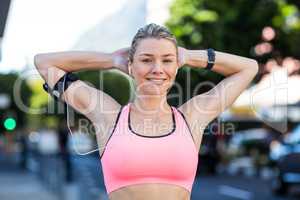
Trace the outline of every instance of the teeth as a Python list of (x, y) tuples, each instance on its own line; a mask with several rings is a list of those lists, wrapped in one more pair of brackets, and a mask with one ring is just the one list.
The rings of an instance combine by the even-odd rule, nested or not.
[(164, 81), (161, 79), (150, 79), (148, 80), (155, 81)]
[(155, 79), (147, 79), (150, 81), (157, 83), (161, 83), (165, 80), (159, 79), (161, 80)]

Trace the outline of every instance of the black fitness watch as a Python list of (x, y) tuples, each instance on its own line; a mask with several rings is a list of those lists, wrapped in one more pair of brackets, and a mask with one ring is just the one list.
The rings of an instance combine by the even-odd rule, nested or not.
[(207, 48), (207, 52), (208, 60), (207, 65), (205, 69), (210, 70), (211, 70), (215, 62), (215, 54), (214, 49), (210, 48), (208, 50)]

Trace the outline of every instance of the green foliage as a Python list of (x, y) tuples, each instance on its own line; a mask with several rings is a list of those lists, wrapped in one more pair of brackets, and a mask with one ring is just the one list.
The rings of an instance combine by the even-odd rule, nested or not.
[[(251, 57), (255, 57), (252, 50), (257, 43), (261, 41), (261, 31), (266, 25), (275, 28), (277, 34), (273, 44), (276, 48), (276, 52), (272, 52), (284, 56), (290, 56), (299, 57), (300, 47), (300, 24), (299, 3), (296, 1), (274, 0), (255, 0), (257, 1), (248, 0), (175, 0), (171, 8), (171, 16), (166, 24), (178, 39), (179, 44), (191, 49), (202, 49), (212, 47), (218, 50), (228, 52), (235, 53), (244, 56)], [(272, 53), (269, 57), (275, 56)]]
[[(257, 60), (261, 63), (265, 63), (270, 58), (279, 58), (289, 56), (300, 58), (300, 13), (299, 11), (300, 5), (299, 1), (271, 0), (176, 0), (174, 1), (170, 8), (170, 18), (165, 24), (176, 37), (179, 45), (191, 49), (206, 49), (211, 47), (217, 50), (247, 57), (251, 57)], [(194, 68), (190, 71), (192, 79), (189, 87), (182, 78), (189, 71), (182, 67), (179, 71), (177, 81), (187, 90), (190, 86), (192, 91), (195, 90), (193, 82), (199, 82), (210, 81), (216, 83), (225, 78), (214, 72)], [(276, 37), (270, 42), (274, 50), (269, 53), (259, 56), (255, 55), (253, 47), (262, 42), (262, 29), (267, 26), (273, 27), (276, 33)], [(207, 88), (198, 93), (206, 92)], [(192, 96), (184, 96), (188, 99)], [(176, 91), (172, 88), (171, 92)], [(187, 95), (186, 91), (183, 92)]]
[(43, 86), (42, 86), (44, 82), (42, 79), (37, 79), (39, 80), (33, 79), (35, 80), (29, 80), (27, 81), (30, 88), (32, 92), (32, 96), (30, 98), (30, 108), (37, 109), (37, 108), (41, 108), (46, 105), (47, 105), (48, 101), (48, 94), (43, 90)]

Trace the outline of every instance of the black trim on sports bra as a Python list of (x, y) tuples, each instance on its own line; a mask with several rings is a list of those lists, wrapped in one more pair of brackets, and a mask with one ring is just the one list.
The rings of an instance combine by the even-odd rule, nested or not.
[(114, 132), (119, 120), (120, 115), (124, 107), (124, 105), (122, 106), (121, 107), (118, 114), (114, 124), (114, 126), (110, 135), (107, 141), (106, 141), (104, 149), (100, 157), (101, 160), (102, 158), (106, 148), (106, 146), (108, 143), (108, 142), (111, 138)]
[(195, 144), (195, 141), (190, 128), (189, 124), (188, 124), (186, 119), (184, 115), (180, 110), (176, 108), (176, 110), (180, 113), (184, 120), (189, 130), (191, 136)]
[(157, 136), (148, 136), (140, 134), (134, 131), (131, 126), (130, 121), (130, 107), (129, 105), (128, 118), (128, 124), (130, 131), (136, 135), (143, 137), (150, 138), (156, 138), (165, 137), (172, 134), (174, 131), (175, 133), (176, 128), (176, 124), (175, 119), (174, 112), (171, 106), (171, 109), (172, 113), (173, 129), (168, 133), (163, 135)]

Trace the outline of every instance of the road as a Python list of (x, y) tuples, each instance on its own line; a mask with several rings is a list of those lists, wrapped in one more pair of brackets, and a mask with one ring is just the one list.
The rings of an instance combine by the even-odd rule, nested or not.
[[(300, 193), (299, 188), (293, 188), (287, 197), (279, 197), (273, 196), (269, 187), (269, 182), (256, 177), (229, 176), (223, 175), (213, 176), (201, 175), (196, 178), (192, 191), (191, 200), (240, 200), (293, 200), (300, 199)], [(61, 198), (49, 191), (38, 177), (31, 172), (26, 171), (22, 171), (16, 166), (7, 162), (0, 162), (0, 200), (17, 200), (21, 199), (26, 200), (60, 200)], [(107, 200), (103, 180), (103, 175), (101, 171), (101, 167), (97, 157), (81, 157), (80, 159), (76, 159), (75, 176), (73, 185), (77, 185), (68, 192), (65, 189), (64, 200), (72, 199), (73, 200), (81, 199), (90, 200)], [(58, 181), (58, 187), (68, 188), (67, 184), (60, 181)], [(47, 170), (47, 172), (52, 173), (54, 177), (57, 170), (51, 165), (54, 170)], [(66, 198), (68, 196), (71, 198)]]
[(220, 200), (218, 199), (226, 200), (230, 200), (239, 199), (246, 200), (250, 199), (257, 200), (295, 200), (300, 198), (300, 194), (298, 188), (293, 188), (287, 197), (277, 197), (272, 194), (269, 186), (270, 182), (261, 180), (260, 178), (231, 176), (201, 176), (196, 179), (193, 189), (192, 194), (192, 200)]

